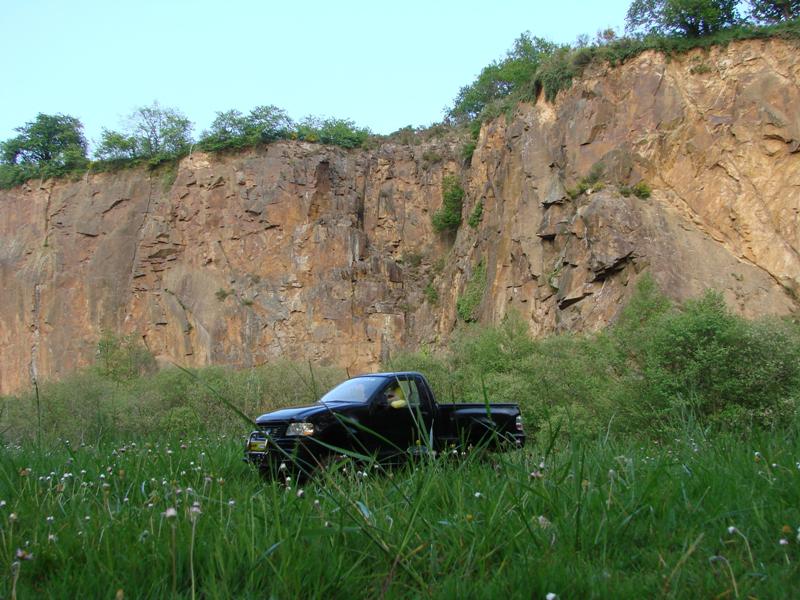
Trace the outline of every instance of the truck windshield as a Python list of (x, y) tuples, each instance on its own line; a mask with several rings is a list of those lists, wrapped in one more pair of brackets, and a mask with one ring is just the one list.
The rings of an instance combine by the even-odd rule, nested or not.
[(372, 395), (381, 385), (385, 383), (385, 378), (381, 377), (361, 377), (345, 381), (330, 391), (321, 398), (319, 402), (335, 402), (339, 401), (358, 402), (362, 402), (366, 403)]

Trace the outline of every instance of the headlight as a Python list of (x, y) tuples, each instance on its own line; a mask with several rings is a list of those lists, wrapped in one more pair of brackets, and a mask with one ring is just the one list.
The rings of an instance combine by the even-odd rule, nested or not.
[(299, 423), (293, 423), (289, 425), (286, 431), (286, 436), (309, 436), (313, 435), (315, 431), (313, 423), (303, 422)]
[(516, 420), (516, 429), (521, 432), (524, 430), (523, 425), (522, 417), (517, 415)]

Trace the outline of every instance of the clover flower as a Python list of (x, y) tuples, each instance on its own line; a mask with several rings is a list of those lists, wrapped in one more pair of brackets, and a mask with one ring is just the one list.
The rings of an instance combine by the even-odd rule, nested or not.
[(787, 546), (789, 543), (788, 539), (784, 538), (781, 538), (779, 541), (779, 545), (783, 546)]
[(161, 514), (166, 518), (176, 518), (177, 516), (177, 510), (173, 507), (169, 507)]
[(33, 554), (23, 549), (18, 548), (16, 551), (15, 555), (17, 559), (22, 560), (33, 560), (34, 557)]
[(549, 528), (552, 524), (544, 515), (540, 515), (537, 519), (537, 521), (540, 527), (544, 529)]

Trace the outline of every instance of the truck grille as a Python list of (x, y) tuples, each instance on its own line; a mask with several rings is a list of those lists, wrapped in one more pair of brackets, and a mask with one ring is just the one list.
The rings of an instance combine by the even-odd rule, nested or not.
[(285, 436), (286, 430), (289, 424), (283, 423), (266, 423), (268, 424), (259, 425), (259, 430), (269, 437), (272, 438), (280, 438)]

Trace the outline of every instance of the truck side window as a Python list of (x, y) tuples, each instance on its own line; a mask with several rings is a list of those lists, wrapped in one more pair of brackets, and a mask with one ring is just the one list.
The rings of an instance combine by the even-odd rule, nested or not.
[(400, 384), (409, 407), (416, 408), (420, 406), (420, 394), (415, 380), (400, 380)]

